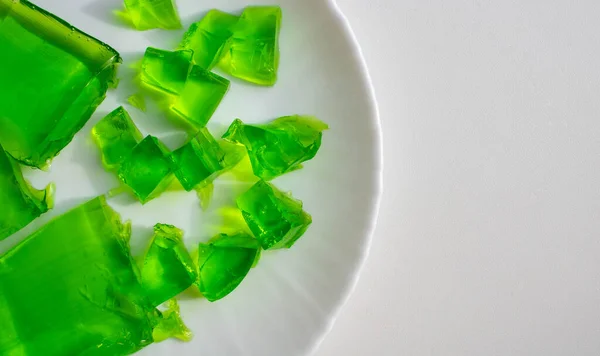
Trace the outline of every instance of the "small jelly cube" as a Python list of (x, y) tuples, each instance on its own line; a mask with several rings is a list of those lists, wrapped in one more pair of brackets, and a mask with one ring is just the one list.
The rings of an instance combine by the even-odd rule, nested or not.
[(27, 225), (42, 214), (52, 208), (53, 202), (54, 185), (50, 184), (45, 190), (41, 191), (34, 189), (24, 178), (19, 164), (6, 153), (0, 145), (0, 205), (2, 213), (0, 215), (0, 240), (4, 239)]
[(136, 197), (144, 204), (161, 194), (168, 186), (172, 182), (173, 177), (168, 156), (169, 154), (168, 149), (156, 137), (148, 136), (132, 149), (131, 154), (122, 161), (118, 173), (119, 179), (130, 188)]
[(233, 34), (221, 56), (219, 67), (226, 72), (235, 77), (260, 85), (272, 86), (276, 83), (279, 63), (279, 36), (282, 14), (281, 8), (277, 6), (252, 6), (245, 8), (239, 20), (233, 29)]
[(82, 128), (105, 97), (108, 89), (116, 85), (116, 68), (121, 59), (114, 49), (69, 25), (55, 16), (24, 0), (0, 0), (0, 143), (12, 157), (27, 165), (39, 168), (46, 168), (51, 160), (70, 142), (76, 133)]
[(141, 280), (149, 298), (153, 305), (157, 306), (170, 299), (176, 296), (191, 286), (196, 280), (196, 268), (183, 242), (183, 231), (171, 225), (157, 224), (154, 228), (154, 236), (150, 246), (144, 258), (141, 270)]
[(305, 232), (312, 222), (312, 217), (301, 208), (303, 203), (282, 192), (272, 185), (266, 182), (261, 180), (245, 193), (238, 197), (237, 202), (238, 207), (242, 212), (244, 218), (249, 228), (265, 250), (271, 249), (290, 248)]
[(139, 79), (142, 85), (145, 85), (154, 90), (168, 94), (177, 95), (182, 91), (191, 69), (193, 52), (189, 50), (173, 51), (167, 51), (154, 48), (148, 46), (142, 61)]
[(198, 267), (199, 269), (199, 287), (200, 291), (205, 298), (212, 302), (222, 299), (238, 287), (253, 266), (259, 255), (260, 247), (255, 239), (245, 233), (240, 233), (232, 236), (222, 234), (217, 236), (205, 244), (200, 244), (199, 249)]
[(92, 135), (102, 154), (102, 161), (105, 167), (110, 170), (116, 169), (124, 158), (125, 158), (131, 153), (133, 149), (143, 138), (141, 133), (133, 122), (127, 111), (123, 107), (119, 107), (105, 117), (96, 124), (92, 130)]
[(173, 0), (126, 0), (124, 1), (126, 12), (130, 21), (136, 29), (141, 31), (158, 28), (170, 30), (182, 28), (180, 18), (176, 7)]
[(210, 10), (202, 20), (191, 25), (185, 35), (179, 47), (183, 49), (190, 49), (194, 51), (194, 63), (199, 66), (206, 69), (211, 69), (218, 63), (223, 49), (232, 35), (232, 29), (238, 21), (240, 17), (217, 10)]
[(243, 145), (246, 147), (252, 166), (255, 175), (265, 180), (269, 180), (300, 168), (302, 163), (315, 157), (321, 145), (322, 139), (322, 132), (329, 127), (314, 117), (297, 115), (278, 118), (267, 125), (246, 125), (240, 119), (235, 120), (223, 136), (226, 140)]
[(206, 128), (202, 128), (198, 133), (190, 142), (173, 152), (171, 156), (173, 171), (185, 190), (190, 191), (196, 188), (201, 188), (206, 185), (211, 183), (218, 176), (235, 165), (242, 157), (238, 151), (226, 149), (219, 144)]

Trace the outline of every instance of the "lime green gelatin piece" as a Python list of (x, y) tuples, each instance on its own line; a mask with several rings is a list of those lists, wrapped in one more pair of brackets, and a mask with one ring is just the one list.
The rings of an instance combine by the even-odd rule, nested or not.
[(141, 277), (142, 283), (147, 292), (149, 298), (153, 305), (157, 306), (176, 296), (191, 286), (196, 280), (196, 268), (183, 242), (183, 231), (173, 226), (164, 224), (157, 224), (154, 228), (154, 236), (150, 246), (144, 258), (141, 270)]
[(174, 0), (125, 0), (124, 3), (127, 17), (133, 26), (138, 30), (142, 31), (157, 28), (171, 30), (182, 28), (181, 22)]
[(194, 54), (193, 59), (195, 64), (206, 69), (212, 69), (218, 62), (221, 56), (223, 50), (227, 45), (233, 33), (232, 31), (240, 17), (228, 13), (213, 9), (208, 12), (202, 20), (192, 24), (185, 34), (180, 46), (181, 49), (188, 49), (193, 50)]
[(246, 192), (237, 198), (237, 203), (238, 207), (242, 212), (244, 218), (249, 228), (265, 250), (271, 249), (290, 248), (306, 231), (312, 222), (312, 217), (304, 211), (302, 202), (295, 199), (288, 194), (283, 193), (271, 184), (261, 180)]
[(92, 130), (92, 136), (101, 151), (103, 165), (110, 170), (115, 170), (126, 157), (130, 155), (133, 149), (143, 138), (141, 133), (133, 122), (129, 114), (123, 107), (119, 107), (105, 117), (96, 124)]
[(168, 149), (155, 136), (148, 136), (132, 149), (131, 154), (122, 161), (118, 171), (118, 176), (121, 181), (130, 188), (130, 189), (143, 205), (153, 199), (165, 191), (174, 177), (171, 169)]
[(162, 318), (160, 322), (153, 332), (153, 337), (155, 342), (161, 342), (170, 338), (176, 338), (182, 341), (189, 342), (192, 338), (192, 333), (184, 323), (180, 314), (180, 307), (175, 299), (170, 299), (168, 305), (168, 309), (162, 314)]
[(162, 50), (151, 47), (148, 47), (144, 55), (139, 76), (142, 85), (160, 93), (178, 96), (183, 89), (191, 69), (193, 52), (191, 50), (169, 51)]
[(231, 236), (223, 234), (217, 236), (205, 244), (199, 244), (199, 256), (198, 260), (199, 280), (198, 284), (200, 291), (205, 298), (212, 302), (222, 299), (238, 287), (253, 266), (259, 254), (260, 247), (256, 239), (244, 233), (239, 233)]
[(233, 34), (222, 53), (219, 67), (224, 71), (235, 77), (260, 85), (271, 86), (276, 83), (279, 64), (279, 37), (282, 15), (281, 7), (276, 6), (252, 6), (245, 8), (239, 20), (232, 30)]
[(82, 128), (105, 97), (107, 90), (116, 85), (116, 66), (121, 60), (118, 53), (107, 45), (74, 28), (55, 16), (24, 0), (0, 0), (0, 128), (0, 143), (9, 154), (26, 165), (43, 168), (71, 141), (76, 132)]
[(322, 138), (322, 132), (329, 128), (326, 124), (313, 117), (296, 115), (279, 118), (266, 125), (246, 125), (240, 119), (235, 120), (224, 135), (223, 138), (229, 141), (240, 144), (246, 147), (252, 166), (255, 175), (265, 180), (269, 180), (287, 173), (302, 168), (302, 163), (314, 158), (321, 146)]
[(123, 224), (118, 214), (107, 205), (104, 197), (98, 197), (51, 221), (0, 258), (0, 355), (38, 355), (51, 356), (74, 355), (128, 355), (153, 342), (152, 334), (161, 317), (160, 312), (150, 303), (139, 280), (128, 246), (131, 228), (128, 223)]
[(212, 183), (218, 176), (231, 168), (241, 160), (242, 156), (239, 151), (232, 147), (220, 144), (205, 127), (199, 130), (198, 134), (190, 141), (185, 145), (173, 152), (171, 156), (173, 170), (179, 181), (186, 191), (189, 191), (200, 188)]
[(42, 214), (52, 208), (53, 204), (54, 185), (50, 184), (42, 191), (34, 189), (24, 178), (19, 164), (6, 153), (0, 146), (0, 204), (2, 213), (0, 215), (0, 241), (16, 232), (27, 225)]

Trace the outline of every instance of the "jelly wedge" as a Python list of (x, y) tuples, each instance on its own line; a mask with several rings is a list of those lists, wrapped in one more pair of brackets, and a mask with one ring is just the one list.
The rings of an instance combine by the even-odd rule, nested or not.
[(137, 30), (141, 31), (157, 28), (171, 30), (182, 28), (181, 22), (174, 0), (124, 0), (125, 10), (125, 16)]

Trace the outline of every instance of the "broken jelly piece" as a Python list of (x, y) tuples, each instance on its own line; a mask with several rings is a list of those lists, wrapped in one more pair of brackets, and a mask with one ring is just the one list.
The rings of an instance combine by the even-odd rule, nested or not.
[(266, 125), (247, 125), (237, 118), (222, 137), (226, 140), (243, 145), (246, 147), (252, 166), (255, 175), (265, 180), (269, 180), (300, 168), (302, 163), (315, 157), (321, 145), (322, 137), (322, 132), (329, 128), (326, 124), (313, 117), (296, 115), (279, 118)]
[(115, 86), (116, 65), (121, 61), (118, 53), (107, 45), (74, 28), (55, 16), (24, 0), (0, 0), (0, 128), (0, 143), (9, 154), (22, 163), (39, 168), (46, 168), (51, 160), (71, 141), (76, 132), (80, 130), (103, 100), (109, 87)]
[(119, 107), (105, 117), (96, 124), (92, 130), (92, 135), (102, 154), (102, 161), (105, 167), (110, 170), (116, 169), (124, 158), (131, 154), (132, 150), (143, 138), (141, 133), (133, 122), (129, 114), (123, 107)]
[(125, 15), (134, 27), (138, 30), (142, 31), (157, 28), (171, 30), (182, 28), (181, 22), (174, 0), (124, 0), (125, 10)]
[(144, 204), (164, 192), (171, 182), (173, 178), (173, 176), (168, 157), (169, 153), (167, 148), (155, 136), (146, 136), (139, 144), (134, 147), (129, 156), (122, 161), (118, 172), (118, 176), (121, 181), (128, 186), (135, 196)]
[(193, 52), (189, 50), (169, 51), (148, 47), (143, 57), (138, 78), (141, 84), (161, 93), (165, 93), (173, 95), (178, 95), (183, 89), (192, 66), (192, 60)]
[(193, 59), (195, 64), (206, 69), (211, 69), (218, 63), (223, 49), (232, 36), (232, 31), (239, 18), (238, 16), (232, 15), (222, 11), (213, 9), (208, 12), (203, 19), (191, 25), (185, 34), (180, 46), (181, 49), (190, 49), (194, 51), (194, 55)]
[(48, 185), (45, 190), (40, 191), (34, 188), (24, 179), (20, 165), (5, 152), (0, 145), (0, 204), (2, 212), (0, 215), (0, 240), (4, 239), (27, 225), (42, 214), (52, 208), (53, 202), (54, 184)]
[(208, 300), (213, 302), (223, 298), (237, 288), (254, 264), (260, 251), (260, 247), (256, 239), (244, 233), (240, 233), (231, 236), (223, 234), (218, 235), (207, 243), (199, 245), (199, 256), (198, 260), (199, 278), (198, 286), (203, 296)]
[(245, 8), (239, 20), (233, 29), (233, 35), (223, 50), (218, 66), (224, 71), (235, 77), (260, 85), (271, 86), (276, 83), (279, 64), (279, 36), (282, 14), (281, 8), (277, 6), (252, 6)]
[(195, 266), (183, 242), (183, 231), (173, 226), (164, 224), (156, 224), (154, 227), (154, 235), (150, 246), (144, 257), (143, 264), (141, 271), (141, 280), (149, 298), (153, 305), (157, 306), (170, 299), (176, 296), (191, 286), (196, 280), (196, 275)]
[(0, 355), (42, 355), (49, 356), (72, 355), (124, 355), (133, 353), (153, 342), (152, 331), (160, 320), (160, 312), (151, 304), (138, 280), (136, 268), (129, 251), (130, 224), (121, 222), (119, 215), (107, 205), (105, 198), (101, 196), (86, 203), (51, 221), (0, 258), (0, 349)]
[(186, 191), (190, 191), (197, 188), (201, 188), (212, 183), (214, 179), (231, 168), (241, 160), (242, 155), (235, 147), (230, 147), (224, 144), (219, 144), (207, 129), (205, 128), (199, 130), (198, 134), (189, 142), (171, 154), (172, 168), (176, 176)]
[(153, 337), (155, 342), (161, 342), (170, 338), (176, 338), (182, 341), (189, 342), (192, 338), (192, 333), (182, 320), (180, 313), (180, 308), (175, 298), (168, 301), (168, 309), (163, 312), (162, 319), (153, 332)]
[(265, 250), (271, 249), (290, 248), (305, 232), (312, 222), (312, 217), (302, 209), (302, 202), (295, 199), (289, 195), (282, 192), (272, 185), (266, 182), (261, 180), (246, 192), (237, 198), (237, 204), (249, 228)]

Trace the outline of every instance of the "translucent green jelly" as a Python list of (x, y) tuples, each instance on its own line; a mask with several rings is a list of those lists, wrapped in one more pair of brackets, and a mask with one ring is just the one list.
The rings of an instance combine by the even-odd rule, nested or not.
[(295, 170), (302, 168), (302, 163), (314, 158), (321, 146), (322, 138), (322, 132), (329, 127), (314, 117), (297, 115), (278, 118), (267, 125), (246, 125), (240, 119), (235, 120), (223, 136), (228, 141), (244, 145), (250, 158), (254, 174), (262, 179), (269, 180)]
[(20, 165), (5, 152), (0, 145), (0, 205), (1, 209), (0, 220), (0, 240), (4, 239), (27, 225), (42, 214), (52, 208), (53, 202), (54, 185), (50, 184), (45, 190), (41, 191), (35, 189), (24, 179)]
[(0, 133), (0, 143), (9, 154), (26, 165), (43, 168), (71, 141), (76, 132), (81, 129), (104, 98), (109, 87), (115, 86), (116, 64), (120, 62), (120, 57), (114, 49), (67, 24), (62, 20), (24, 0), (0, 0), (0, 82)]
[(130, 225), (122, 223), (118, 214), (109, 207), (102, 196), (88, 202), (55, 219), (30, 236), (0, 258), (0, 355), (30, 355), (58, 356), (67, 355), (128, 355), (153, 342), (152, 331), (160, 320), (160, 313), (148, 300), (137, 276), (135, 265), (129, 252)]
[(125, 0), (124, 3), (126, 11), (126, 15), (131, 22), (132, 25), (138, 30), (146, 30), (158, 28), (170, 30), (173, 29), (179, 29), (182, 27), (179, 15), (173, 0)]
[(100, 149), (104, 166), (109, 170), (113, 170), (117, 169), (122, 161), (131, 153), (133, 149), (142, 139), (142, 135), (127, 112), (123, 107), (119, 107), (109, 114), (96, 124), (92, 130), (92, 136)]
[(184, 323), (180, 314), (180, 308), (175, 298), (168, 301), (168, 309), (163, 313), (161, 322), (158, 325), (153, 332), (153, 337), (155, 342), (161, 342), (170, 338), (176, 338), (182, 341), (191, 341), (193, 335)]
[(196, 280), (196, 275), (195, 266), (186, 248), (183, 243), (183, 232), (174, 226), (162, 224), (157, 224), (154, 228), (154, 236), (150, 246), (144, 258), (141, 270), (141, 280), (151, 302), (157, 306), (176, 296), (191, 286)]
[(183, 89), (191, 68), (193, 53), (191, 50), (169, 51), (162, 50), (151, 47), (148, 47), (142, 60), (139, 77), (142, 84), (156, 91), (177, 96)]
[(295, 199), (289, 195), (282, 192), (272, 185), (266, 182), (261, 180), (245, 193), (238, 197), (237, 202), (238, 207), (242, 212), (244, 218), (249, 228), (265, 250), (271, 249), (290, 248), (305, 232), (312, 222), (312, 217), (303, 210), (302, 202)]
[(245, 233), (240, 233), (232, 236), (222, 234), (217, 236), (207, 243), (199, 245), (199, 255), (198, 259), (199, 281), (198, 283), (200, 291), (206, 299), (212, 302), (222, 299), (238, 287), (253, 266), (260, 254), (260, 247), (255, 239)]

